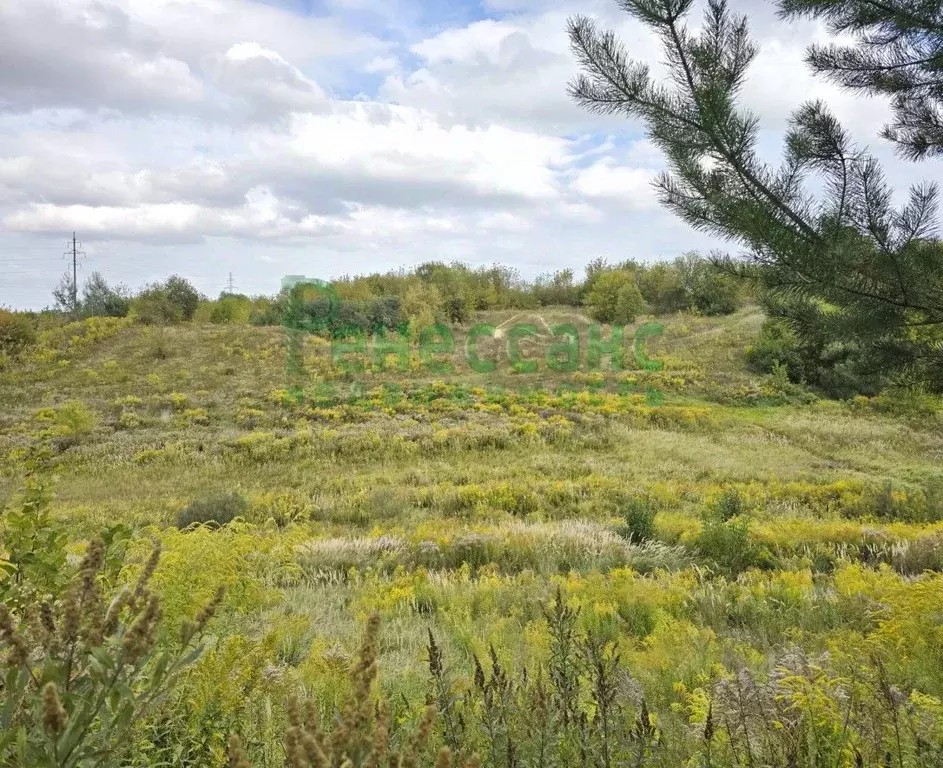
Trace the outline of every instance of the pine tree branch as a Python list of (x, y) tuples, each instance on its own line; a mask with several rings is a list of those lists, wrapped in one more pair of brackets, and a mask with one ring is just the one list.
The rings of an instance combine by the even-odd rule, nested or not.
[[(783, 201), (776, 196), (742, 164), (731, 154), (717, 135), (709, 126), (705, 125), (703, 129), (711, 139), (715, 149), (731, 166), (744, 181), (756, 189), (771, 203), (783, 213), (813, 242), (819, 242), (820, 238), (817, 232), (803, 220)], [(697, 90), (690, 67), (679, 37), (676, 26), (676, 22), (673, 18), (668, 25), (676, 54), (682, 66), (688, 87), (700, 113), (703, 114), (705, 110), (698, 97)]]

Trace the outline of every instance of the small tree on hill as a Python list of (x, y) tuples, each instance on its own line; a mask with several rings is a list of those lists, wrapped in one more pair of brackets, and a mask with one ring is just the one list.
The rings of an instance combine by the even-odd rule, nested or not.
[(202, 298), (198, 291), (185, 279), (175, 275), (164, 282), (149, 285), (132, 300), (131, 306), (137, 319), (146, 324), (160, 325), (191, 321)]
[[(600, 31), (591, 19), (579, 16), (568, 23), (572, 47), (583, 72), (569, 87), (578, 104), (593, 112), (642, 118), (654, 143), (666, 154), (670, 170), (657, 180), (661, 202), (694, 226), (744, 246), (744, 260), (715, 259), (731, 272), (761, 279), (768, 313), (785, 319), (798, 335), (813, 378), (836, 395), (877, 389), (891, 377), (943, 391), (943, 251), (933, 235), (938, 190), (929, 184), (912, 187), (908, 204), (898, 211), (891, 204), (891, 192), (875, 159), (856, 146), (822, 102), (807, 103), (793, 115), (786, 139), (785, 161), (773, 169), (758, 156), (759, 121), (736, 103), (749, 66), (757, 53), (745, 18), (733, 17), (722, 0), (710, 0), (702, 28), (696, 35), (682, 23), (694, 0), (620, 0), (621, 6), (660, 35), (671, 77), (664, 83), (654, 81), (646, 64), (633, 61), (613, 33)], [(805, 183), (813, 175), (824, 181), (824, 191), (815, 195)]]
[(97, 271), (92, 273), (83, 287), (83, 295), (81, 303), (82, 314), (86, 316), (123, 317), (127, 315), (130, 307), (130, 300), (127, 290), (122, 286), (110, 287), (104, 277)]
[(55, 300), (55, 309), (63, 313), (74, 314), (79, 310), (78, 301), (71, 272), (67, 271), (62, 274), (57, 286), (53, 291), (53, 296)]
[(625, 325), (631, 323), (644, 308), (645, 302), (635, 282), (635, 275), (628, 270), (612, 269), (602, 273), (593, 281), (593, 287), (584, 300), (593, 318), (601, 322), (616, 325)]

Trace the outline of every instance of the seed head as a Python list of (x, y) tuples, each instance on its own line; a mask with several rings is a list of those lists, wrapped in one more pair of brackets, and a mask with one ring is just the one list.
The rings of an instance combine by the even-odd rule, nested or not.
[(55, 683), (50, 682), (45, 685), (43, 692), (43, 720), (45, 725), (52, 733), (57, 734), (61, 732), (65, 727), (68, 716), (60, 701)]
[(313, 734), (309, 732), (305, 732), (301, 738), (301, 744), (307, 758), (313, 768), (330, 768), (330, 763), (321, 740)]
[(437, 712), (435, 704), (427, 706), (417, 732), (411, 743), (409, 748), (403, 756), (402, 761), (403, 768), (414, 768), (418, 763), (420, 755), (429, 737)]
[(228, 742), (228, 755), (231, 768), (251, 768), (251, 765), (247, 758), (240, 739), (235, 735), (230, 735)]
[(132, 610), (136, 609), (138, 605), (146, 600), (147, 594), (147, 586), (156, 569), (160, 558), (161, 546), (159, 542), (155, 541), (152, 551), (136, 583), (131, 597), (129, 602)]
[(77, 636), (81, 618), (81, 589), (79, 585), (74, 584), (67, 590), (62, 609), (63, 616), (62, 625), (62, 638), (64, 643), (67, 644), (74, 642)]
[(105, 546), (101, 538), (96, 538), (89, 542), (85, 555), (80, 565), (79, 574), (83, 589), (83, 595), (88, 593), (92, 590), (96, 583), (96, 577), (104, 562)]
[(287, 713), (290, 726), (300, 731), (302, 727), (301, 710), (298, 698), (294, 694), (288, 698)]
[(8, 641), (10, 637), (15, 633), (12, 616), (6, 604), (0, 602), (0, 640)]
[(107, 610), (103, 624), (103, 633), (105, 637), (109, 637), (117, 631), (121, 613), (128, 604), (131, 597), (131, 591), (125, 586), (112, 601)]
[(210, 619), (214, 616), (219, 606), (224, 599), (226, 590), (225, 586), (220, 585), (211, 599), (203, 608), (198, 615), (195, 621), (196, 632), (202, 632), (205, 628)]
[(29, 654), (29, 648), (23, 636), (17, 632), (11, 613), (5, 604), (0, 603), (0, 640), (8, 643), (11, 647), (5, 663), (11, 667), (20, 667), (27, 661)]
[(366, 768), (380, 768), (382, 761), (387, 753), (389, 745), (389, 708), (384, 700), (379, 706), (377, 713), (376, 724), (373, 737), (373, 745), (368, 760), (366, 764)]
[(286, 731), (286, 757), (289, 768), (308, 768), (308, 763), (306, 754), (301, 742), (301, 732), (299, 728), (292, 726)]
[(50, 636), (55, 636), (56, 632), (56, 627), (52, 608), (48, 602), (44, 602), (40, 607), (39, 613), (41, 626), (42, 626), (45, 633)]
[(156, 629), (161, 617), (161, 611), (158, 599), (155, 595), (151, 595), (145, 609), (127, 632), (123, 640), (127, 663), (134, 664), (144, 656), (150, 649), (155, 641)]

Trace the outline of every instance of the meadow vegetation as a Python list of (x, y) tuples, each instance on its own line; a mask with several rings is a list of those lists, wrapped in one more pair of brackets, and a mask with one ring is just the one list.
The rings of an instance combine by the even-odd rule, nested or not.
[[(943, 759), (943, 409), (939, 400), (912, 389), (832, 401), (779, 373), (760, 373), (747, 362), (762, 346), (763, 315), (751, 304), (721, 316), (683, 310), (657, 316), (665, 331), (645, 342), (661, 370), (638, 369), (629, 353), (622, 370), (588, 369), (584, 344), (577, 372), (561, 372), (545, 364), (550, 327), (570, 322), (584, 335), (592, 321), (575, 305), (474, 309), (454, 332), (459, 350), (471, 324), (533, 324), (541, 332), (520, 342), (537, 369), (526, 374), (496, 353), (501, 337), (480, 339), (479, 355), (498, 360), (493, 373), (477, 373), (458, 357), (451, 370), (432, 370), (412, 347), (405, 361), (365, 353), (357, 367), (335, 365), (328, 333), (304, 338), (305, 386), (300, 400), (286, 390), (284, 328), (233, 320), (222, 323), (198, 300), (188, 322), (151, 323), (144, 317), (32, 318), (34, 334), (0, 370), (2, 553), (0, 640), (5, 649), (0, 755), (10, 765), (355, 766), (381, 765), (594, 766), (937, 766)], [(648, 305), (625, 330), (625, 345), (650, 317)]]
[[(566, 269), (528, 282), (513, 269), (430, 262), (413, 269), (337, 280), (335, 302), (304, 283), (270, 298), (225, 293), (210, 301), (179, 275), (132, 293), (93, 274), (81, 291), (67, 277), (56, 291), (57, 310), (0, 315), (0, 764), (12, 766), (455, 767), (937, 768), (943, 764), (943, 253), (933, 233), (936, 187), (916, 185), (899, 211), (875, 159), (854, 144), (823, 103), (804, 104), (790, 120), (782, 168), (769, 167), (757, 154), (760, 121), (737, 103), (755, 51), (746, 22), (711, 0), (700, 28), (685, 25), (692, 0), (622, 0), (620, 6), (660, 36), (671, 77), (663, 83), (591, 18), (573, 18), (568, 31), (581, 72), (570, 92), (588, 110), (639, 117), (670, 168), (657, 182), (662, 201), (690, 224), (740, 244), (743, 258), (685, 256), (664, 264), (590, 262), (582, 280)], [(941, 153), (939, 15), (931, 2), (782, 0), (784, 15), (816, 15), (845, 36), (841, 45), (810, 50), (811, 65), (847, 87), (893, 96), (894, 122), (883, 133), (912, 159)]]

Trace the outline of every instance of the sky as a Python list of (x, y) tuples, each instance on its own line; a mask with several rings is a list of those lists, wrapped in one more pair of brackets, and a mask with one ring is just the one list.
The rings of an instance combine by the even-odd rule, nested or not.
[[(412, 266), (430, 260), (511, 264), (527, 278), (566, 267), (581, 272), (590, 259), (658, 261), (692, 250), (728, 249), (660, 209), (651, 182), (664, 163), (637, 123), (582, 113), (567, 96), (566, 84), (576, 73), (565, 32), (568, 15), (587, 13), (618, 33), (634, 57), (655, 63), (661, 58), (657, 42), (611, 0), (19, 0), (0, 0), (0, 306), (37, 309), (52, 303), (51, 292), (72, 260), (62, 256), (74, 230), (81, 244), (79, 284), (94, 270), (133, 289), (176, 273), (185, 276), (207, 295), (216, 296), (231, 277), (237, 290), (251, 294), (273, 294), (287, 273), (325, 278)], [(884, 160), (890, 181), (900, 186), (943, 178), (939, 166), (899, 161), (877, 133), (890, 114), (885, 100), (859, 98), (812, 76), (802, 61), (805, 46), (828, 35), (818, 22), (783, 23), (763, 0), (731, 0), (734, 10), (748, 14), (761, 48), (742, 98), (761, 118), (763, 149), (775, 160), (789, 114), (807, 98), (824, 98), (853, 134)]]

